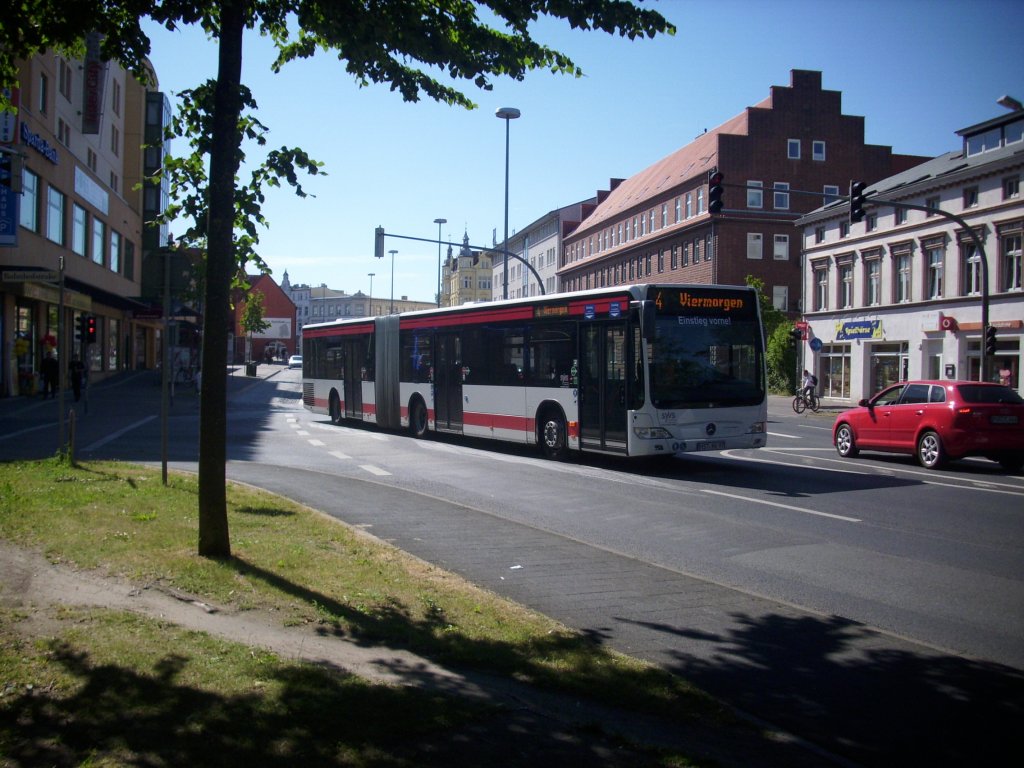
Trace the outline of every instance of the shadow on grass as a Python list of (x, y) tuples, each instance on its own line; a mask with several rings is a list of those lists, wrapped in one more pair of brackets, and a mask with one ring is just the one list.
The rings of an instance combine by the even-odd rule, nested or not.
[[(50, 662), (60, 666), (80, 683), (76, 693), (64, 698), (39, 689), (4, 699), (0, 711), (0, 763), (12, 766), (78, 766), (96, 761), (135, 766), (198, 766), (291, 768), (295, 766), (374, 766), (529, 765), (606, 764), (607, 744), (566, 733), (526, 712), (509, 712), (491, 707), (471, 709), (466, 702), (406, 688), (368, 685), (339, 672), (309, 666), (271, 665), (263, 692), (221, 695), (177, 682), (183, 668), (205, 660), (172, 653), (159, 658), (150, 674), (141, 674), (115, 664), (94, 665), (87, 654), (65, 643), (55, 642), (47, 649)], [(626, 753), (612, 765), (640, 765), (634, 754)]]

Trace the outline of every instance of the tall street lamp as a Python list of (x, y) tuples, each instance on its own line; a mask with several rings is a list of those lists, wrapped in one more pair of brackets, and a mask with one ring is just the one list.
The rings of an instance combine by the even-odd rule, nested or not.
[(519, 118), (521, 114), (519, 109), (511, 107), (502, 107), (495, 111), (495, 116), (506, 121), (506, 142), (505, 165), (505, 195), (504, 218), (504, 265), (503, 298), (508, 299), (508, 219), (509, 197), (509, 124), (511, 120)]
[(391, 288), (390, 309), (389, 314), (394, 314), (394, 257), (398, 250), (389, 250), (391, 257)]
[(445, 218), (435, 218), (434, 223), (438, 224), (438, 256), (437, 279), (437, 306), (441, 307), (441, 225), (448, 222)]
[(376, 274), (373, 272), (367, 274), (370, 279), (369, 296), (369, 313), (372, 317), (373, 314), (372, 299), (372, 288), (373, 278)]

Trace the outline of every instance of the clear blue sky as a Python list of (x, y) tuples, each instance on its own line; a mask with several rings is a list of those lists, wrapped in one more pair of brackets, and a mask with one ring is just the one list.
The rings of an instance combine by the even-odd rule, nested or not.
[[(580, 33), (552, 21), (539, 22), (536, 37), (573, 58), (586, 74), (580, 79), (536, 71), (523, 82), (497, 81), (492, 92), (462, 89), (479, 107), (471, 111), (424, 101), (409, 104), (383, 86), (358, 87), (333, 55), (291, 64), (278, 74), (271, 73), (272, 46), (255, 34), (246, 38), (243, 77), (258, 103), (260, 119), (270, 128), (269, 146), (298, 146), (326, 164), (327, 177), (306, 178), (305, 188), (317, 197), (301, 199), (284, 190), (274, 191), (263, 208), (271, 227), (262, 231), (258, 249), (279, 282), (286, 269), (292, 282), (368, 292), (373, 271), (373, 295), (390, 295), (391, 263), (373, 259), (373, 229), (380, 224), (390, 233), (436, 239), (435, 218), (446, 218), (442, 239), (460, 241), (466, 231), (473, 245), (487, 245), (504, 234), (505, 123), (493, 114), (501, 106), (517, 107), (523, 116), (510, 124), (509, 228), (512, 233), (555, 208), (590, 197), (615, 177), (629, 177), (768, 96), (771, 85), (788, 86), (792, 69), (821, 70), (824, 88), (842, 92), (843, 113), (864, 116), (867, 142), (891, 146), (895, 152), (933, 156), (958, 148), (957, 130), (1006, 112), (995, 100), (1005, 93), (1024, 101), (1024, 48), (1020, 39), (1021, 3), (1013, 0), (647, 0), (678, 27), (676, 36), (634, 41), (595, 32)], [(162, 88), (170, 96), (216, 75), (216, 50), (193, 28), (173, 33), (151, 25), (152, 59)], [(386, 248), (395, 250), (394, 295), (433, 302), (436, 287), (437, 245), (389, 238)]]

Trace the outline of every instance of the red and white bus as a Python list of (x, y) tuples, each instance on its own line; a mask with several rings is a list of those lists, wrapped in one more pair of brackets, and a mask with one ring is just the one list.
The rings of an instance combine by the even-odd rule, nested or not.
[(310, 325), (303, 327), (303, 404), (312, 412), (328, 415), (335, 424), (350, 420), (374, 423), (385, 428), (406, 428), (419, 437), (432, 431), (539, 445), (547, 455), (557, 459), (571, 450), (641, 456), (762, 447), (766, 442), (767, 396), (763, 336), (757, 293), (752, 288), (702, 285), (633, 285)]

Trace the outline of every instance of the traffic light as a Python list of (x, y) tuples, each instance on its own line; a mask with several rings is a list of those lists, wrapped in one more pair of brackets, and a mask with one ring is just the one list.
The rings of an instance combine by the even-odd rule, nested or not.
[(987, 356), (991, 356), (995, 355), (997, 347), (996, 327), (992, 325), (988, 325), (985, 331), (985, 352)]
[(803, 333), (799, 328), (794, 328), (789, 332), (791, 343), (791, 345), (795, 347), (798, 346), (803, 339)]
[(374, 256), (377, 258), (383, 259), (384, 255), (384, 243), (385, 231), (383, 227), (379, 226), (375, 228), (375, 235)]
[(849, 219), (850, 223), (861, 222), (865, 215), (864, 207), (865, 201), (864, 191), (866, 188), (866, 183), (858, 181), (851, 181), (849, 189), (850, 206)]
[(719, 213), (723, 207), (723, 196), (724, 190), (722, 184), (724, 180), (724, 174), (716, 170), (709, 172), (708, 180), (709, 190), (709, 196), (708, 209), (710, 213)]
[(97, 339), (97, 324), (95, 316), (90, 315), (85, 318), (85, 339), (87, 343), (95, 343)]
[(76, 343), (81, 341), (85, 334), (85, 315), (81, 315), (76, 318), (74, 326), (74, 340)]

